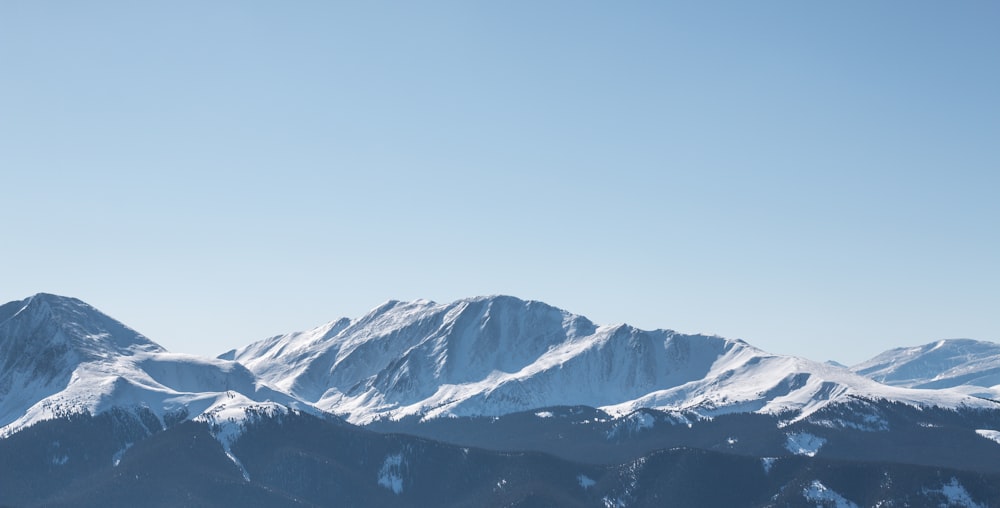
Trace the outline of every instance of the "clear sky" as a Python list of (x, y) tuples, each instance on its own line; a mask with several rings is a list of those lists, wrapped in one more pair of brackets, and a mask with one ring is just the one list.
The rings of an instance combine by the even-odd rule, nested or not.
[(344, 316), (356, 317), (388, 299), (441, 301), (498, 293), (545, 301), (597, 321), (739, 337), (769, 351), (855, 363), (887, 348), (955, 337), (1000, 340), (1000, 3), (991, 1), (556, 2), (3, 1), (0, 5), (0, 301), (49, 292), (82, 298), (174, 351), (211, 355), (275, 334), (304, 329)]

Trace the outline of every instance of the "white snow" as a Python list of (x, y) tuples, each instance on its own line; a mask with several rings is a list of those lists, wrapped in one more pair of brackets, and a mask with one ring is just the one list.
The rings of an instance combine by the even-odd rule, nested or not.
[(975, 432), (979, 435), (987, 439), (989, 439), (999, 444), (1000, 444), (1000, 431), (984, 429), (977, 429)]
[(112, 458), (112, 463), (115, 468), (119, 465), (122, 458), (127, 450), (134, 444), (130, 442), (124, 445), (124, 447), (116, 452), (115, 453)]
[(786, 436), (786, 442), (785, 446), (792, 454), (814, 457), (826, 442), (824, 438), (803, 432), (798, 433), (791, 433)]
[[(0, 386), (12, 387), (13, 398), (0, 393), (0, 437), (8, 436), (38, 422), (71, 414), (97, 414), (114, 409), (132, 412), (142, 425), (151, 425), (148, 420), (139, 418), (139, 413), (152, 412), (160, 428), (146, 428), (149, 433), (157, 431), (173, 419), (182, 418), (207, 422), (228, 456), (248, 481), (247, 471), (229, 448), (243, 431), (248, 420), (265, 415), (275, 416), (291, 410), (323, 414), (309, 404), (272, 388), (237, 362), (170, 353), (136, 332), (78, 300), (50, 295), (38, 295), (29, 299), (22, 310), (0, 324), (0, 347), (30, 338), (29, 345), (65, 352), (55, 360), (42, 354), (47, 369), (41, 377), (37, 372), (41, 366), (28, 363), (23, 368), (0, 372)], [(130, 443), (112, 456), (112, 463), (117, 466)]]
[(638, 433), (644, 430), (655, 428), (656, 418), (644, 411), (638, 411), (633, 413), (621, 416), (612, 420), (612, 426), (606, 433), (606, 439), (611, 440), (623, 436), (627, 436)]
[[(625, 325), (599, 326), (584, 318), (541, 303), (502, 296), (471, 298), (444, 305), (428, 301), (388, 302), (356, 320), (340, 319), (308, 331), (273, 337), (213, 359), (170, 353), (143, 336), (78, 300), (41, 294), (22, 302), (23, 308), (0, 323), (0, 347), (58, 346), (67, 353), (46, 363), (47, 373), (39, 377), (31, 364), (0, 373), (0, 438), (38, 422), (74, 413), (98, 414), (113, 408), (152, 412), (164, 426), (171, 415), (210, 422), (225, 450), (241, 434), (248, 409), (264, 407), (268, 411), (334, 412), (362, 425), (378, 418), (488, 416), (535, 410), (537, 418), (551, 417), (546, 407), (581, 405), (596, 407), (624, 421), (635, 431), (652, 428), (659, 420), (643, 408), (665, 411), (665, 421), (685, 422), (731, 412), (793, 413), (789, 425), (829, 405), (856, 396), (887, 399), (920, 406), (999, 408), (1000, 404), (948, 390), (919, 390), (886, 386), (839, 368), (799, 358), (768, 354), (741, 341), (662, 330), (644, 331)], [(883, 422), (863, 419), (854, 422), (830, 421), (831, 426), (858, 426), (878, 430)], [(939, 345), (932, 354), (954, 349)]]
[(925, 489), (924, 494), (940, 494), (944, 496), (948, 503), (941, 506), (958, 506), (968, 508), (985, 508), (983, 504), (976, 503), (966, 489), (959, 483), (957, 479), (953, 477), (949, 483), (945, 484), (939, 489)]
[(803, 495), (807, 501), (818, 503), (825, 505), (831, 504), (837, 508), (857, 508), (858, 505), (845, 498), (838, 493), (826, 487), (818, 480), (814, 480), (807, 488), (803, 489)]
[(620, 498), (614, 498), (607, 496), (602, 498), (605, 508), (624, 508), (627, 506), (624, 500)]
[(854, 411), (849, 419), (840, 418), (832, 419), (811, 419), (810, 422), (814, 424), (831, 428), (851, 429), (869, 432), (882, 432), (890, 430), (889, 423), (885, 418), (880, 415), (872, 414), (860, 414)]
[(379, 485), (393, 492), (397, 495), (403, 493), (403, 479), (402, 472), (405, 462), (402, 453), (387, 455), (378, 473), (377, 481)]
[(587, 476), (583, 474), (577, 475), (577, 480), (580, 487), (586, 490), (596, 485), (596, 481)]
[[(8, 435), (37, 422), (62, 416), (67, 413), (83, 413), (98, 414), (113, 408), (149, 410), (163, 422), (165, 415), (185, 411), (190, 419), (196, 419), (207, 411), (217, 411), (222, 407), (231, 407), (257, 405), (266, 405), (283, 408), (287, 406), (319, 414), (320, 412), (306, 403), (272, 389), (254, 379), (252, 374), (233, 362), (164, 353), (137, 353), (130, 356), (114, 356), (76, 365), (73, 369), (67, 386), (62, 390), (39, 400), (0, 429), (0, 435)], [(241, 419), (242, 414), (225, 414), (227, 420)]]
[(637, 428), (638, 430), (647, 429), (653, 428), (655, 424), (655, 418), (651, 415), (647, 413), (643, 412), (639, 413), (636, 419)]
[(707, 417), (732, 412), (793, 413), (793, 423), (832, 403), (850, 400), (851, 396), (887, 399), (920, 406), (1000, 407), (995, 403), (959, 393), (889, 387), (837, 367), (794, 357), (769, 354), (743, 342), (711, 336), (686, 335), (667, 330), (642, 331), (626, 325), (598, 326), (584, 318), (541, 303), (500, 296), (471, 298), (444, 305), (426, 301), (385, 303), (359, 319), (334, 321), (312, 330), (267, 339), (225, 355), (243, 363), (268, 382), (353, 423), (365, 424), (379, 418), (474, 416), (494, 416), (555, 406), (588, 405), (620, 417), (643, 408), (690, 413)]
[(764, 468), (765, 473), (770, 473), (771, 470), (777, 459), (778, 458), (772, 457), (764, 457), (761, 459), (763, 470)]
[(945, 389), (966, 395), (996, 399), (1000, 399), (1000, 344), (994, 342), (965, 339), (952, 339), (938, 341), (920, 346), (898, 348), (886, 351), (871, 359), (851, 368), (855, 372), (885, 384), (910, 388)]

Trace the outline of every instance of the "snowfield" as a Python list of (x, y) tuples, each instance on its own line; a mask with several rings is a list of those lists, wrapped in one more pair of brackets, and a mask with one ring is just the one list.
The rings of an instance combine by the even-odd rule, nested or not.
[(379, 471), (377, 481), (379, 485), (388, 489), (397, 495), (403, 493), (403, 469), (405, 466), (405, 461), (401, 453), (397, 453), (386, 457)]
[(1000, 431), (984, 429), (977, 429), (976, 432), (979, 435), (985, 438), (1000, 444)]
[(819, 506), (833, 506), (837, 508), (858, 508), (858, 505), (848, 500), (838, 493), (826, 487), (819, 480), (814, 480), (808, 487), (804, 489), (803, 495), (807, 501), (812, 502), (819, 503)]
[(968, 491), (960, 484), (956, 478), (951, 478), (949, 482), (945, 484), (939, 489), (933, 489), (925, 490), (923, 494), (938, 494), (943, 497), (945, 502), (940, 506), (955, 506), (969, 508), (985, 508), (985, 506), (974, 501)]
[(909, 388), (946, 389), (972, 396), (1000, 400), (1000, 343), (966, 339), (949, 339), (918, 346), (892, 349), (851, 368), (854, 372), (885, 384)]
[(798, 433), (788, 434), (785, 446), (792, 454), (814, 457), (826, 442), (826, 439), (807, 433)]

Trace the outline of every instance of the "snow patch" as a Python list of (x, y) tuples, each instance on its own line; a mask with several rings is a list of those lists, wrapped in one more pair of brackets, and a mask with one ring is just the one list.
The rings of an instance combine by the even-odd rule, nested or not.
[(803, 495), (807, 501), (811, 502), (820, 503), (824, 505), (831, 505), (837, 508), (858, 508), (858, 505), (845, 498), (838, 493), (826, 487), (818, 480), (814, 480), (807, 488), (803, 489)]
[(641, 413), (636, 419), (636, 429), (639, 430), (653, 428), (655, 424), (655, 420), (654, 417), (646, 413)]
[(585, 490), (590, 488), (596, 485), (596, 481), (585, 475), (581, 474), (577, 478), (579, 485)]
[(64, 465), (68, 462), (69, 458), (68, 455), (63, 455), (61, 456), (53, 457), (52, 462), (53, 465)]
[(881, 416), (876, 414), (855, 414), (854, 420), (850, 420), (842, 418), (813, 420), (812, 423), (829, 428), (846, 429), (850, 429), (868, 432), (882, 432), (889, 431), (889, 422)]
[(387, 455), (379, 471), (377, 480), (379, 485), (393, 492), (397, 495), (403, 493), (403, 483), (402, 470), (405, 465), (404, 457), (401, 453)]
[(813, 457), (827, 441), (825, 438), (820, 437), (804, 432), (792, 433), (787, 435), (785, 447), (793, 454)]
[(604, 504), (605, 508), (624, 508), (628, 505), (620, 498), (612, 498), (607, 496), (602, 499)]
[(230, 391), (216, 397), (213, 404), (194, 420), (208, 423), (211, 433), (221, 444), (226, 455), (239, 470), (245, 481), (249, 482), (250, 478), (247, 470), (231, 450), (231, 447), (247, 429), (248, 425), (266, 418), (279, 418), (295, 410), (269, 401), (261, 403), (256, 402), (239, 393)]
[(246, 483), (250, 481), (249, 474), (245, 467), (239, 459), (235, 456), (231, 450), (227, 449), (225, 451), (226, 456), (231, 460), (240, 472), (242, 477)]
[(985, 508), (984, 505), (975, 502), (965, 488), (959, 483), (957, 479), (953, 477), (948, 484), (944, 484), (941, 489), (924, 489), (924, 494), (939, 494), (944, 496), (947, 502), (947, 506), (958, 506), (970, 508)]
[(553, 413), (549, 411), (541, 411), (535, 413), (535, 416), (539, 418), (550, 418), (555, 417)]
[(609, 440), (630, 435), (648, 429), (653, 429), (656, 423), (656, 418), (652, 415), (648, 413), (640, 411), (628, 415), (615, 420), (612, 426), (606, 433), (606, 438)]
[(125, 443), (124, 447), (116, 452), (115, 453), (112, 458), (113, 466), (116, 467), (119, 465), (121, 460), (125, 453), (134, 443), (129, 442)]
[(1000, 431), (984, 429), (977, 429), (975, 432), (979, 435), (987, 439), (989, 439), (1000, 444)]
[(772, 457), (764, 457), (761, 459), (763, 470), (764, 468), (765, 473), (770, 473), (771, 470), (777, 459), (778, 458)]

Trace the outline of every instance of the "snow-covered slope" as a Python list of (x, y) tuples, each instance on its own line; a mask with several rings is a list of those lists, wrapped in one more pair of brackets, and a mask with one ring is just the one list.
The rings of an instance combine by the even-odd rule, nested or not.
[[(894, 400), (919, 405), (990, 405), (995, 403), (949, 390), (918, 390), (881, 384), (838, 366), (764, 352), (742, 341), (663, 330), (645, 331), (626, 325), (598, 326), (587, 319), (542, 303), (503, 296), (473, 298), (442, 305), (428, 301), (388, 302), (358, 319), (341, 319), (309, 331), (274, 337), (212, 359), (170, 353), (140, 334), (76, 299), (43, 294), (0, 306), (0, 437), (37, 422), (76, 412), (100, 413), (115, 408), (149, 411), (162, 421), (190, 418), (210, 421), (223, 436), (247, 414), (276, 413), (291, 409), (339, 414), (358, 424), (381, 418), (499, 415), (545, 407), (584, 405), (623, 415), (641, 408), (694, 412), (706, 416), (736, 412), (786, 413), (800, 419), (829, 404), (856, 396)], [(962, 356), (966, 363), (942, 362), (954, 375), (932, 377), (987, 383), (996, 376), (996, 359), (983, 353), (991, 342), (963, 345), (983, 357)], [(873, 371), (884, 370), (886, 382), (919, 379), (906, 371), (908, 357), (873, 363)], [(934, 357), (944, 350), (958, 351), (962, 341), (936, 347), (923, 356)], [(938, 388), (933, 382), (913, 382), (909, 385)]]
[(0, 436), (8, 435), (37, 422), (75, 413), (99, 414), (112, 408), (150, 411), (161, 420), (195, 418), (215, 423), (217, 432), (232, 432), (227, 427), (240, 422), (245, 410), (283, 412), (289, 407), (316, 411), (307, 404), (269, 387), (243, 366), (235, 362), (169, 353), (142, 335), (76, 299), (38, 293), (32, 297), (0, 306)]
[(427, 301), (387, 302), (360, 319), (331, 322), (314, 330), (273, 337), (221, 356), (241, 363), (277, 387), (358, 424), (382, 417), (498, 415), (555, 405), (585, 405), (623, 414), (642, 407), (694, 411), (704, 415), (734, 412), (791, 412), (801, 418), (834, 401), (845, 400), (852, 395), (942, 406), (980, 405), (989, 403), (958, 394), (889, 387), (854, 374), (846, 369), (798, 358), (768, 354), (744, 342), (711, 336), (687, 335), (668, 330), (643, 331), (627, 325), (599, 326), (584, 318), (539, 302), (497, 296), (466, 299), (445, 305)]
[(892, 349), (851, 368), (854, 372), (885, 384), (913, 388), (938, 389), (949, 389), (972, 395), (1000, 400), (1000, 343), (963, 339), (952, 339), (939, 341), (919, 346)]

